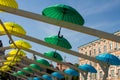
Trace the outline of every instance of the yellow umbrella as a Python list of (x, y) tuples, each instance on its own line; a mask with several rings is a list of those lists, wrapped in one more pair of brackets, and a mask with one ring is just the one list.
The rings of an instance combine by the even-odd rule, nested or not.
[[(31, 48), (31, 45), (27, 42), (23, 40), (19, 40), (15, 41), (16, 46), (20, 48), (27, 48), (27, 49)], [(13, 48), (15, 48), (14, 44), (9, 45)]]
[(0, 70), (5, 72), (10, 70), (11, 68), (9, 66), (5, 65), (1, 67)]
[[(15, 57), (15, 59), (13, 55), (12, 57), (7, 57), (8, 62), (9, 61), (21, 61), (20, 57)], [(13, 59), (14, 59), (15, 60), (13, 60)]]
[(17, 4), (16, 0), (0, 0), (0, 4), (6, 6), (14, 8), (18, 8), (18, 4)]
[(16, 65), (17, 62), (6, 61), (5, 63), (4, 61), (4, 65), (10, 65), (11, 66)]
[[(26, 32), (22, 27), (21, 25), (20, 27), (20, 25), (13, 22), (5, 22), (4, 24), (9, 33), (17, 33), (25, 35), (26, 33)], [(3, 27), (0, 25), (0, 30), (3, 34), (7, 34), (6, 33)]]
[[(18, 52), (18, 50), (17, 49), (12, 50), (8, 53), (9, 54), (9, 56), (15, 56), (16, 54), (17, 53), (17, 56), (25, 57), (26, 56), (26, 53), (24, 51), (21, 50)], [(18, 52), (18, 53), (17, 52)]]

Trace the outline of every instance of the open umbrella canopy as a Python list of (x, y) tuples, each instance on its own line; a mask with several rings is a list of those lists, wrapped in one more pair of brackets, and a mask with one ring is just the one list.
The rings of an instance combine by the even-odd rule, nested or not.
[(6, 72), (10, 70), (11, 68), (7, 65), (3, 65), (5, 66), (0, 67), (0, 71)]
[(40, 71), (41, 70), (40, 66), (39, 66), (36, 64), (30, 64), (29, 66), (32, 68)]
[(36, 62), (38, 62), (38, 63), (46, 66), (50, 66), (49, 62), (47, 60), (43, 59), (37, 59)]
[[(15, 41), (16, 46), (20, 48), (27, 48), (27, 49), (31, 48), (31, 45), (27, 42), (23, 40), (19, 40)], [(14, 44), (10, 44), (11, 47), (14, 48), (15, 48)]]
[(92, 66), (88, 64), (84, 64), (79, 66), (78, 67), (78, 68), (83, 70), (84, 71), (90, 72), (93, 73), (97, 73), (97, 70)]
[(5, 58), (9, 61), (21, 61), (20, 57), (16, 57), (13, 56)]
[(78, 71), (77, 71), (73, 69), (69, 68), (64, 71), (65, 73), (70, 75), (73, 76), (79, 76), (79, 75)]
[(112, 65), (120, 65), (120, 59), (117, 57), (109, 53), (104, 53), (102, 54), (98, 54), (100, 55), (96, 56), (96, 60), (97, 59), (101, 61), (105, 62)]
[(64, 77), (61, 73), (57, 72), (53, 72), (51, 75), (59, 79), (65, 78)]
[(72, 47), (70, 43), (69, 44), (68, 40), (63, 37), (55, 36), (48, 36), (50, 37), (46, 37), (45, 40), (44, 38), (45, 42), (59, 46), (64, 48), (71, 49)]
[(14, 72), (13, 75), (15, 76), (19, 76), (18, 73)]
[(42, 78), (46, 80), (52, 80), (52, 78), (48, 75), (44, 74), (46, 75), (42, 75)]
[(14, 8), (18, 8), (18, 4), (17, 4), (16, 0), (0, 0), (0, 4), (6, 6)]
[(27, 71), (25, 72), (33, 73), (33, 70), (27, 67), (24, 67), (23, 70)]
[(17, 62), (6, 61), (2, 64), (6, 65), (10, 65), (11, 66), (16, 65)]
[(42, 80), (38, 77), (34, 77), (33, 80)]
[(24, 75), (26, 74), (22, 71), (17, 71), (17, 73), (19, 76)]
[(59, 20), (62, 20), (68, 22), (74, 23), (79, 25), (83, 25), (84, 24), (84, 20), (80, 14), (73, 8), (67, 5), (62, 4), (59, 4), (55, 5), (45, 8), (42, 12), (43, 15), (45, 16)]
[(50, 52), (45, 52), (44, 55), (50, 58), (55, 59), (59, 61), (62, 61), (63, 59), (61, 55), (55, 51), (48, 51)]
[[(10, 52), (8, 52), (9, 56), (15, 56), (16, 54), (17, 53), (17, 56), (23, 57), (26, 56), (26, 53), (23, 51), (22, 50), (19, 50), (19, 53), (17, 49), (11, 50)], [(18, 52), (18, 53), (17, 53)]]
[[(5, 22), (4, 24), (9, 33), (17, 33), (25, 35), (26, 33), (26, 31), (22, 28), (23, 27), (18, 24), (13, 22)], [(2, 25), (0, 23), (0, 31), (3, 33), (1, 34), (6, 34), (6, 33)], [(6, 1), (7, 1), (8, 0), (6, 0)], [(11, 1), (12, 1), (13, 0), (11, 0)]]

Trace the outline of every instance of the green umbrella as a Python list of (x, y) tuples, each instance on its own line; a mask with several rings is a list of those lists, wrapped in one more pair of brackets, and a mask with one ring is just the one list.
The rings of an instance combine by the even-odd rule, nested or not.
[(41, 70), (40, 66), (39, 66), (36, 64), (30, 64), (29, 66), (32, 68), (40, 71)]
[(59, 61), (62, 61), (63, 59), (60, 54), (55, 51), (51, 51), (44, 53), (44, 55), (50, 58), (55, 59)]
[(33, 70), (27, 67), (25, 67), (22, 69), (30, 73), (33, 73)]
[[(50, 6), (46, 8), (42, 11), (42, 15), (52, 18), (59, 20), (60, 20), (73, 23), (75, 24), (82, 25), (84, 24), (84, 20), (83, 17), (78, 13), (80, 12), (78, 12), (73, 8), (67, 5), (62, 4), (58, 4), (56, 5)], [(58, 34), (60, 37), (61, 26)]]
[(64, 48), (71, 49), (72, 47), (70, 43), (69, 44), (68, 40), (63, 37), (55, 36), (48, 36), (50, 37), (46, 37), (45, 40), (44, 38), (45, 42), (59, 46)]
[(83, 17), (78, 13), (80, 12), (78, 12), (73, 8), (67, 5), (62, 4), (59, 4), (55, 5), (45, 8), (42, 12), (43, 15), (45, 16), (59, 20), (61, 20), (73, 23), (77, 24), (82, 25), (84, 24), (84, 20)]
[(17, 71), (17, 73), (19, 76), (24, 75), (26, 74), (22, 71)]
[(14, 72), (13, 75), (15, 76), (19, 76), (18, 73)]
[(50, 66), (49, 62), (47, 60), (43, 59), (39, 59), (35, 61), (46, 66)]

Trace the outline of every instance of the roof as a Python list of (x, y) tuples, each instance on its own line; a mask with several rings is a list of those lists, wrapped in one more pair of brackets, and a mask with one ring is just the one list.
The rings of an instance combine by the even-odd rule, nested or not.
[[(87, 46), (93, 43), (97, 42), (104, 39), (100, 38), (99, 38), (97, 39), (92, 41), (88, 43), (82, 45), (77, 48), (79, 48)], [(120, 30), (115, 32), (114, 31), (114, 35), (119, 35), (120, 34)]]

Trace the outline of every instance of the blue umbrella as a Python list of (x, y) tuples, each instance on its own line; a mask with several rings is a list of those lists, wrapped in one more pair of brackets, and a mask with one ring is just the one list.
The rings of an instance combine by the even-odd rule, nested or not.
[(59, 79), (65, 78), (64, 77), (61, 73), (57, 72), (53, 72), (52, 75), (53, 76), (58, 78)]
[(33, 80), (42, 80), (38, 77), (34, 77)]
[(79, 76), (79, 75), (78, 71), (75, 70), (70, 68), (68, 69), (67, 69), (64, 71), (65, 73), (70, 75), (73, 76)]
[(96, 56), (96, 59), (107, 63), (113, 65), (120, 65), (120, 59), (117, 57), (109, 53), (104, 53), (102, 54), (98, 54), (100, 55)]
[(52, 78), (48, 75), (42, 75), (42, 78), (46, 80), (52, 80)]
[(97, 70), (92, 66), (88, 64), (84, 64), (78, 67), (78, 68), (88, 72), (95, 73), (97, 73)]

